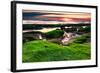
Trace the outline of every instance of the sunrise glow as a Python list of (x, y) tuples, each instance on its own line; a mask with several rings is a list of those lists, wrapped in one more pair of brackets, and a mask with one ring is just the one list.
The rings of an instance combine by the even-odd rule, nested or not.
[(90, 23), (91, 21), (91, 14), (89, 13), (84, 12), (86, 13), (83, 12), (63, 12), (62, 10), (62, 12), (44, 11), (30, 10), (23, 10), (23, 24), (62, 24), (77, 23)]

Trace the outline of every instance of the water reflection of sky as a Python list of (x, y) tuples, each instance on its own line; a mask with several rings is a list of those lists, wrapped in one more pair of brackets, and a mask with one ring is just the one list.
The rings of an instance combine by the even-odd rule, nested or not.
[(64, 11), (60, 12), (48, 11), (44, 11), (30, 10), (23, 10), (23, 24), (59, 24), (74, 23), (90, 23), (91, 19), (91, 14), (90, 13), (76, 12), (62, 12)]

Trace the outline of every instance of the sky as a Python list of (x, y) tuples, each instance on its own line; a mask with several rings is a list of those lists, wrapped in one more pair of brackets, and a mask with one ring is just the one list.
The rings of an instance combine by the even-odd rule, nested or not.
[(91, 13), (88, 13), (84, 12), (86, 13), (82, 12), (69, 12), (65, 11), (67, 12), (61, 11), (49, 11), (41, 10), (43, 11), (37, 10), (23, 10), (23, 24), (68, 24), (72, 23), (70, 24), (84, 23), (90, 23), (91, 21)]

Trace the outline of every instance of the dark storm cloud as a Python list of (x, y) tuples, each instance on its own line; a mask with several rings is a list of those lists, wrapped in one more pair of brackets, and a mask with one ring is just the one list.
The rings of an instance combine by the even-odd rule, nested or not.
[[(48, 13), (46, 13), (34, 12), (23, 12), (23, 20), (27, 20), (34, 18), (34, 17), (46, 14)], [(34, 20), (35, 19), (33, 19), (33, 20)]]

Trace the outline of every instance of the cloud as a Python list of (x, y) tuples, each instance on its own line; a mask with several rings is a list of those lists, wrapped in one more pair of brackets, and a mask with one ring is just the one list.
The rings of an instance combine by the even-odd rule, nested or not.
[(85, 22), (83, 23), (88, 22), (90, 23), (91, 21), (91, 14), (89, 13), (75, 12), (60, 12), (46, 11), (42, 11), (30, 10), (32, 11), (28, 10), (30, 11), (27, 10), (25, 11), (23, 11), (23, 24), (27, 24), (25, 23), (29, 24), (27, 23), (32, 24), (51, 24), (49, 23), (53, 24), (64, 23), (62, 24), (69, 23), (76, 23)]

